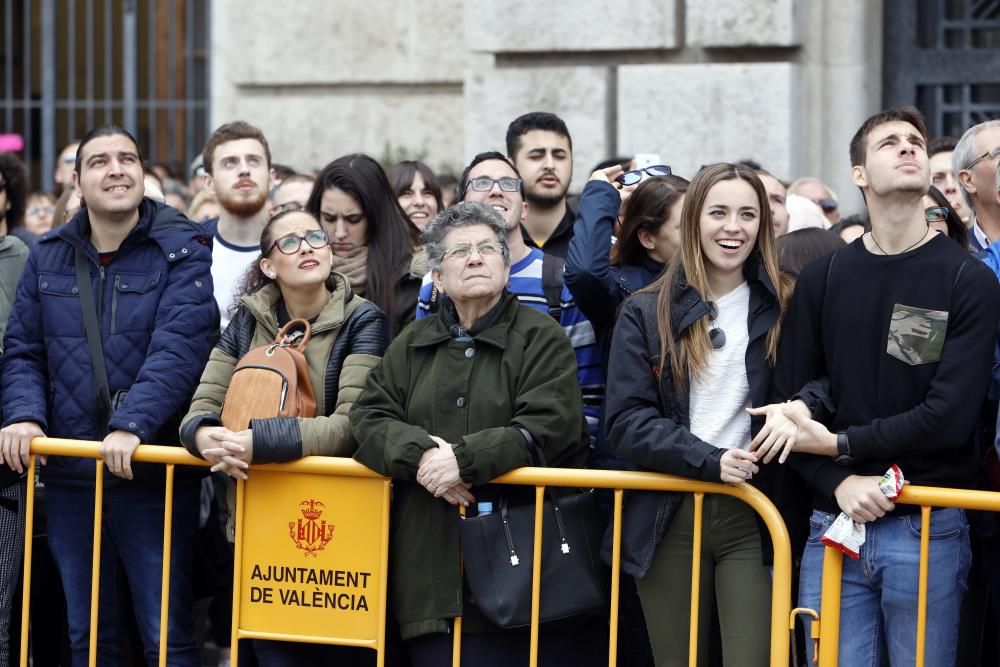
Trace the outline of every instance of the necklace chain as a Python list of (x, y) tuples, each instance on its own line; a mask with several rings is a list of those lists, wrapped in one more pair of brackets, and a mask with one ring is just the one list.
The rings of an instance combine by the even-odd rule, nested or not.
[[(930, 230), (929, 224), (923, 235), (913, 244), (896, 254), (904, 254), (918, 245), (925, 239)], [(889, 255), (879, 244), (874, 235), (874, 229), (869, 234), (873, 242), (883, 255)]]

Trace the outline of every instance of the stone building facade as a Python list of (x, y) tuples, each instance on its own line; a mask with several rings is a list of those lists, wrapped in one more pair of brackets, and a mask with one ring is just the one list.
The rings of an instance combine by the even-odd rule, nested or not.
[(366, 3), (314, 1), (255, 3), (252, 13), (236, 0), (215, 0), (213, 7), (211, 101), (213, 125), (239, 117), (260, 125), (269, 137), (276, 160), (311, 170), (348, 151), (364, 151), (383, 159), (420, 156), (437, 169), (455, 172), (477, 151), (503, 148), (505, 129), (511, 118), (530, 110), (551, 110), (566, 120), (574, 139), (574, 190), (580, 190), (594, 164), (610, 156), (657, 152), (680, 174), (690, 177), (702, 163), (751, 157), (783, 179), (813, 174), (829, 182), (840, 195), (845, 213), (861, 205), (848, 176), (847, 143), (862, 120), (880, 107), (882, 98), (882, 1), (872, 0), (635, 0), (623, 4), (592, 0), (538, 4), (527, 0), (370, 0)]

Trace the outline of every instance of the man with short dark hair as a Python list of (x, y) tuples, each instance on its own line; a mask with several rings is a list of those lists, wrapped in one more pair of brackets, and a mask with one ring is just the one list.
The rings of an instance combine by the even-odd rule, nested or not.
[(958, 139), (951, 136), (944, 136), (931, 140), (928, 144), (928, 152), (931, 177), (931, 184), (943, 193), (962, 221), (968, 226), (972, 224), (972, 213), (964, 198), (959, 180), (953, 169), (953, 161), (954, 151), (958, 143)]
[(572, 177), (572, 141), (566, 124), (557, 115), (546, 112), (531, 112), (518, 117), (509, 125), (506, 135), (507, 154), (523, 177), (528, 210), (521, 224), (525, 243), (561, 258), (566, 257), (576, 215), (567, 205), (566, 196)]
[(240, 281), (260, 251), (260, 236), (267, 222), (267, 200), (274, 178), (269, 147), (263, 132), (258, 128), (243, 121), (236, 121), (219, 126), (208, 138), (202, 156), (205, 177), (206, 189), (215, 194), (221, 207), (219, 218), (201, 223), (205, 232), (214, 237), (212, 273), (215, 287), (215, 296), (220, 311), (222, 329), (228, 324), (231, 310)]
[[(929, 179), (925, 123), (916, 108), (883, 111), (866, 120), (851, 142), (851, 179), (863, 192), (871, 220), (871, 231), (841, 250), (807, 266), (800, 276), (785, 319), (774, 376), (774, 398), (793, 402), (763, 407), (769, 421), (750, 449), (762, 444), (775, 424), (790, 416), (799, 428), (790, 462), (813, 492), (811, 530), (802, 561), (799, 605), (819, 610), (824, 550), (821, 539), (841, 511), (867, 530), (859, 560), (844, 559), (841, 605), (840, 665), (877, 664), (884, 649), (894, 666), (915, 663), (917, 584), (920, 556), (920, 507), (893, 504), (879, 488), (880, 477), (895, 463), (913, 485), (975, 489), (979, 476), (974, 431), (989, 380), (995, 333), (1000, 310), (1000, 285), (983, 265), (946, 236), (928, 227), (922, 201)], [(932, 510), (930, 558), (935, 571), (928, 584), (926, 664), (954, 665), (959, 613), (970, 559), (968, 525), (961, 509)], [(820, 378), (829, 378), (828, 396), (797, 396), (800, 387)]]
[(996, 199), (993, 184), (995, 171), (1000, 163), (1000, 120), (989, 120), (971, 127), (963, 135), (956, 146), (952, 156), (953, 168), (959, 179), (965, 199), (975, 215), (975, 221), (970, 230), (970, 241), (975, 249), (983, 252), (994, 242), (1000, 240), (1000, 204)]
[[(118, 611), (117, 572), (122, 569), (126, 575), (147, 662), (155, 663), (159, 652), (164, 494), (163, 467), (131, 462), (139, 443), (177, 444), (179, 425), (218, 332), (218, 316), (212, 293), (210, 242), (199, 228), (171, 208), (145, 198), (139, 145), (127, 131), (111, 125), (91, 130), (80, 143), (73, 180), (83, 206), (73, 220), (41, 238), (31, 251), (18, 288), (0, 371), (3, 424), (0, 434), (0, 460), (19, 473), (26, 468), (31, 439), (45, 436), (101, 441), (99, 454), (111, 475), (104, 482), (98, 640), (101, 663), (116, 664), (121, 661), (123, 621)], [(47, 528), (49, 545), (59, 570), (66, 596), (73, 666), (87, 665), (90, 628), (90, 600), (95, 481), (92, 460), (51, 456), (41, 473), (47, 489)], [(167, 623), (171, 665), (200, 665), (191, 615), (193, 546), (198, 524), (200, 482), (179, 472), (174, 484), (170, 593)]]

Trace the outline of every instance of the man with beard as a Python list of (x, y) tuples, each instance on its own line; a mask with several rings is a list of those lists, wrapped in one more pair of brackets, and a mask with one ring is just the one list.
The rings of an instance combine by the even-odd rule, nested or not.
[(260, 252), (260, 237), (267, 220), (267, 197), (274, 179), (268, 142), (261, 130), (243, 121), (235, 121), (218, 127), (208, 138), (202, 155), (206, 188), (217, 196), (221, 209), (219, 219), (204, 222), (202, 228), (214, 236), (212, 272), (216, 299), (220, 311), (222, 329), (228, 324), (235, 293), (247, 269)]
[(506, 141), (508, 155), (523, 177), (528, 211), (521, 224), (524, 241), (530, 246), (542, 249), (546, 253), (565, 259), (573, 232), (575, 213), (567, 206), (566, 195), (572, 176), (572, 141), (565, 122), (554, 114), (546, 112), (530, 112), (515, 119), (508, 127)]

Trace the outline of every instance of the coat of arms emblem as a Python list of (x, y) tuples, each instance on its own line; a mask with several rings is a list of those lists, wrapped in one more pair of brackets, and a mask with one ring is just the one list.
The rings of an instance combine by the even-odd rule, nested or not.
[(298, 548), (304, 551), (306, 556), (310, 555), (314, 557), (331, 541), (334, 531), (334, 525), (321, 518), (325, 504), (315, 499), (309, 499), (298, 503), (302, 517), (289, 523), (289, 535)]

